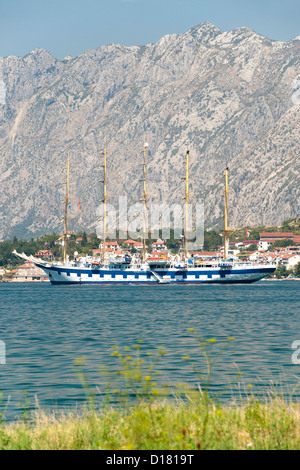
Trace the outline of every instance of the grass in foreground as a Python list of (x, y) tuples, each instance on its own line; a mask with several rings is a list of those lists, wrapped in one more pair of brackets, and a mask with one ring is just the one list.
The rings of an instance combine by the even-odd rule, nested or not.
[(300, 407), (288, 405), (280, 399), (275, 399), (268, 404), (250, 400), (246, 405), (226, 407), (212, 405), (208, 407), (202, 403), (173, 403), (167, 402), (141, 403), (124, 411), (110, 408), (100, 412), (88, 410), (81, 415), (67, 414), (56, 416), (44, 413), (38, 413), (31, 422), (19, 422), (0, 426), (0, 449), (53, 449), (150, 450), (162, 450), (251, 449), (300, 449)]
[[(254, 450), (275, 450), (300, 449), (300, 406), (270, 393), (268, 401), (260, 401), (253, 395), (248, 395), (247, 401), (228, 406), (220, 405), (209, 391), (212, 369), (216, 359), (234, 338), (229, 338), (219, 344), (214, 338), (204, 340), (200, 337), (195, 336), (204, 358), (203, 373), (186, 355), (183, 359), (192, 369), (199, 385), (198, 391), (184, 387), (173, 394), (168, 389), (158, 386), (156, 380), (160, 374), (154, 370), (166, 353), (163, 348), (158, 348), (157, 353), (141, 350), (142, 339), (131, 348), (125, 346), (123, 351), (116, 347), (110, 355), (118, 361), (119, 367), (111, 378), (120, 378), (122, 384), (121, 388), (114, 391), (119, 397), (119, 406), (112, 408), (109, 400), (110, 390), (107, 389), (108, 399), (98, 411), (95, 406), (95, 396), (88, 384), (87, 378), (82, 369), (85, 361), (77, 360), (77, 374), (86, 393), (87, 403), (86, 409), (79, 413), (52, 414), (38, 410), (30, 416), (25, 404), (22, 421), (7, 423), (0, 421), (0, 449), (41, 450), (55, 449), (143, 450), (233, 450), (237, 449)], [(129, 404), (128, 396), (136, 396), (135, 404)], [(188, 329), (192, 334), (194, 329)]]

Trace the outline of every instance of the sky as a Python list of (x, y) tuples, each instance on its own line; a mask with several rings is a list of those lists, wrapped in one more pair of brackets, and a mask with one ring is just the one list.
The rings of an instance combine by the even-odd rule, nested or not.
[(23, 56), (36, 48), (44, 48), (59, 59), (69, 56), (77, 56), (89, 49), (94, 49), (107, 44), (116, 43), (126, 45), (143, 45), (156, 42), (164, 35), (174, 33), (182, 33), (204, 21), (213, 23), (225, 32), (244, 25), (263, 35), (275, 40), (286, 41), (300, 35), (300, 0), (131, 0), (0, 0), (0, 58), (10, 55)]

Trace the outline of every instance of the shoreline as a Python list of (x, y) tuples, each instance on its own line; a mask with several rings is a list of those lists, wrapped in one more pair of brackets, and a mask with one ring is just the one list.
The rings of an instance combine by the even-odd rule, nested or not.
[(274, 278), (270, 279), (263, 279), (259, 282), (264, 281), (300, 281), (300, 278)]
[[(33, 284), (38, 283), (36, 284), (46, 283), (50, 283), (50, 281), (49, 279), (37, 280), (26, 280), (22, 281), (18, 280), (19, 281), (14, 280), (2, 279), (0, 280), (0, 284), (5, 283), (5, 284), (9, 283), (10, 284), (29, 284), (27, 283)], [(273, 278), (271, 279), (262, 279), (258, 281), (257, 280), (254, 284), (257, 282), (284, 281), (300, 281), (300, 278)]]

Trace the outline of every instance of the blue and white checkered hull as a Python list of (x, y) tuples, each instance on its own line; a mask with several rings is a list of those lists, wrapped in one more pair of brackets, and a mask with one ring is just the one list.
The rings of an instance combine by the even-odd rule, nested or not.
[(49, 265), (38, 265), (48, 276), (52, 284), (157, 284), (161, 283), (180, 284), (223, 283), (252, 283), (261, 279), (271, 274), (275, 271), (275, 267), (271, 265), (252, 265), (236, 266), (227, 269), (215, 267), (207, 268), (200, 268), (192, 267), (184, 269), (168, 268), (163, 268), (152, 270), (125, 268), (127, 269), (109, 269), (101, 268), (97, 269)]

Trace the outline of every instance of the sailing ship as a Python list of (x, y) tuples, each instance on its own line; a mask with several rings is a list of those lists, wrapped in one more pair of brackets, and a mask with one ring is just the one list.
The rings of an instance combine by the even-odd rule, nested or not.
[(87, 256), (70, 260), (67, 255), (67, 247), (68, 237), (67, 226), (69, 202), (69, 187), (70, 159), (68, 155), (67, 164), (66, 195), (64, 202), (65, 206), (63, 248), (63, 262), (45, 261), (13, 251), (15, 255), (32, 262), (46, 273), (52, 284), (144, 284), (148, 285), (167, 284), (196, 284), (211, 283), (215, 284), (252, 283), (260, 280), (275, 272), (276, 266), (272, 264), (261, 264), (229, 259), (228, 253), (230, 230), (228, 226), (228, 196), (229, 192), (228, 181), (229, 168), (226, 164), (225, 177), (224, 252), (221, 260), (202, 260), (198, 258), (189, 256), (188, 247), (188, 212), (190, 195), (189, 190), (189, 149), (186, 153), (185, 167), (185, 197), (185, 207), (183, 245), (183, 256), (175, 255), (162, 258), (147, 256), (146, 249), (147, 227), (147, 205), (148, 197), (146, 185), (147, 143), (144, 137), (143, 156), (143, 191), (142, 195), (143, 207), (143, 243), (142, 256), (127, 253), (121, 256), (109, 256), (106, 249), (107, 227), (107, 150), (105, 137), (105, 145), (103, 153), (104, 161), (102, 165), (104, 172), (104, 179), (99, 181), (103, 184), (103, 214), (101, 218), (103, 223), (102, 244), (102, 251), (100, 260)]

